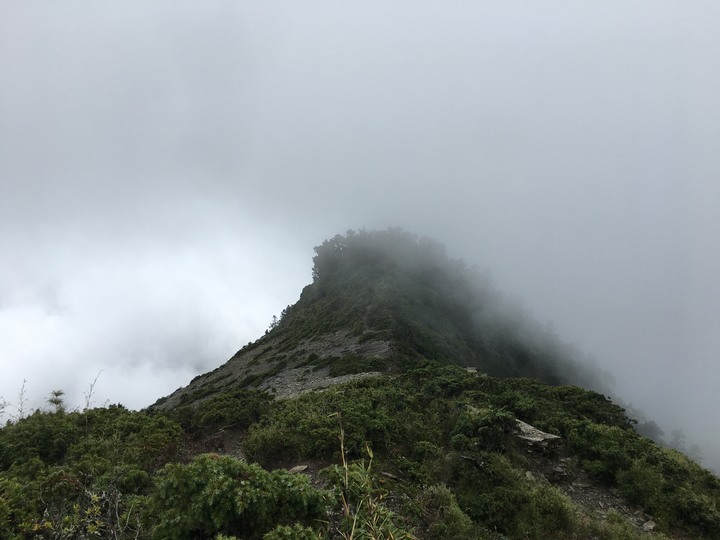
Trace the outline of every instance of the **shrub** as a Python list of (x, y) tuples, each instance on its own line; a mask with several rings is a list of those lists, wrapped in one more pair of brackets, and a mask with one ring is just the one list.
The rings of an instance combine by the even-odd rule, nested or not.
[(268, 533), (263, 536), (263, 540), (318, 540), (319, 538), (323, 538), (323, 534), (311, 528), (298, 524), (291, 525), (293, 526), (280, 525)]
[(292, 400), (281, 402), (260, 422), (251, 426), (244, 441), (243, 446), (247, 456), (263, 465), (268, 465), (274, 462), (306, 457), (331, 459), (338, 449), (338, 415), (342, 417), (345, 427), (345, 446), (351, 456), (360, 456), (366, 441), (381, 448), (388, 447), (400, 439), (399, 421), (396, 412), (406, 398), (395, 388), (375, 388), (369, 385), (333, 388), (321, 393), (309, 393)]
[(64, 460), (69, 449), (81, 437), (82, 431), (73, 420), (76, 417), (62, 413), (45, 413), (37, 410), (34, 414), (21, 419), (16, 423), (5, 426), (0, 432), (0, 470), (7, 469), (14, 462), (22, 462), (33, 457), (37, 457), (47, 464), (57, 464)]
[(436, 540), (455, 539), (460, 540), (482, 538), (481, 534), (474, 525), (471, 519), (460, 509), (454, 495), (446, 486), (434, 485), (424, 490), (418, 498), (422, 511), (422, 520), (424, 536), (427, 540)]
[(643, 504), (649, 512), (654, 513), (659, 509), (659, 499), (664, 497), (663, 493), (664, 477), (658, 470), (643, 459), (635, 461), (629, 469), (618, 472), (618, 483), (622, 493), (631, 502), (635, 504)]
[(459, 444), (469, 449), (475, 449), (488, 451), (506, 449), (510, 446), (511, 437), (517, 430), (516, 418), (510, 413), (496, 409), (481, 409), (471, 408), (459, 416), (452, 433), (454, 444)]
[(152, 533), (155, 538), (191, 539), (199, 537), (210, 538), (218, 534), (231, 535), (249, 539), (260, 538), (278, 524), (309, 523), (322, 517), (328, 500), (327, 494), (312, 487), (304, 475), (293, 475), (281, 470), (269, 472), (256, 465), (243, 462), (228, 456), (206, 454), (198, 457), (187, 465), (170, 464), (166, 466), (159, 476), (148, 507), (147, 522), (153, 524)]
[(241, 390), (236, 392), (219, 394), (196, 405), (188, 405), (169, 411), (167, 415), (179, 423), (185, 429), (192, 432), (196, 432), (222, 426), (229, 426), (245, 428), (257, 421), (268, 411), (271, 398), (267, 393), (255, 390)]
[(363, 357), (354, 354), (345, 356), (335, 361), (330, 364), (329, 373), (330, 377), (336, 377), (346, 375), (368, 372), (385, 370), (388, 364), (388, 360), (378, 357)]

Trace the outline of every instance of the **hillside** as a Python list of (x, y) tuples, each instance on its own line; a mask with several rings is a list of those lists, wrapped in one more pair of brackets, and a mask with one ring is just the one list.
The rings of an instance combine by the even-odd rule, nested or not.
[(480, 272), (448, 257), (441, 245), (397, 230), (341, 234), (317, 247), (312, 282), (260, 339), (244, 347), (227, 362), (139, 413), (119, 406), (68, 412), (60, 395), (51, 396), (49, 407), (0, 429), (0, 538), (305, 539), (317, 538), (522, 539), (720, 539), (720, 480), (677, 451), (663, 448), (636, 433), (633, 420), (604, 394), (577, 385), (603, 389), (603, 376), (580, 363), (581, 355), (499, 293)]

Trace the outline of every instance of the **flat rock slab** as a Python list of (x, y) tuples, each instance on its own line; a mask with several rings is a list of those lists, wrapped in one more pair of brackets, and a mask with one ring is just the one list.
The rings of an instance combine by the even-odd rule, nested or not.
[(520, 431), (518, 437), (530, 443), (541, 444), (552, 442), (559, 441), (562, 437), (547, 433), (540, 430), (531, 425), (517, 419), (517, 424)]

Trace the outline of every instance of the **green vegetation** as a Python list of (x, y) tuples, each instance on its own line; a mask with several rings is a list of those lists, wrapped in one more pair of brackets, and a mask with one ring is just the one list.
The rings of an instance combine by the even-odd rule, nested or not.
[[(405, 494), (417, 502), (423, 500), (422, 486), (447, 486), (462, 511), (471, 521), (514, 538), (543, 538), (552, 531), (556, 538), (569, 537), (590, 526), (586, 520), (580, 519), (567, 497), (549, 484), (528, 482), (522, 471), (527, 465), (524, 451), (514, 434), (516, 416), (534, 422), (544, 430), (561, 435), (584, 469), (601, 484), (618, 487), (666, 529), (686, 529), (702, 538), (720, 534), (716, 506), (720, 499), (720, 485), (715, 477), (678, 453), (662, 448), (635, 433), (623, 410), (599, 394), (574, 387), (551, 387), (533, 380), (504, 380), (470, 374), (459, 368), (426, 363), (397, 377), (364, 380), (278, 403), (263, 420), (251, 426), (243, 445), (250, 458), (268, 466), (284, 458), (338, 460), (336, 411), (343, 419), (347, 455), (359, 459), (365, 444), (369, 442), (379, 462), (410, 484), (404, 484)], [(694, 497), (687, 496), (700, 491), (706, 494)]]
[(300, 523), (312, 524), (320, 520), (328, 503), (326, 493), (312, 487), (305, 476), (293, 475), (281, 470), (269, 472), (256, 465), (248, 464), (228, 456), (205, 453), (186, 465), (169, 464), (158, 474), (155, 490), (149, 500), (146, 512), (152, 537), (177, 539), (210, 538), (222, 533), (249, 539), (259, 538), (279, 525), (290, 525)]
[(201, 435), (208, 430), (224, 427), (233, 427), (246, 428), (258, 420), (269, 409), (270, 396), (263, 392), (252, 390), (239, 390), (232, 392), (226, 392), (215, 395), (193, 406), (183, 405), (167, 412), (167, 416), (179, 423), (187, 431)]
[(140, 527), (139, 497), (150, 490), (157, 467), (176, 458), (183, 430), (177, 424), (164, 417), (131, 412), (120, 406), (68, 413), (59, 408), (56, 412), (38, 412), (0, 429), (0, 538), (52, 538), (133, 537)]
[[(599, 394), (574, 387), (551, 387), (530, 379), (498, 379), (467, 372), (462, 368), (424, 361), (402, 374), (361, 380), (284, 401), (273, 401), (260, 392), (246, 391), (209, 398), (193, 410), (182, 407), (164, 415), (129, 411), (117, 406), (78, 413), (39, 412), (0, 429), (0, 538), (267, 538), (519, 538), (640, 538), (637, 528), (620, 515), (610, 513), (604, 521), (582, 512), (563, 492), (542, 477), (527, 478), (533, 462), (525, 444), (516, 437), (515, 417), (563, 437), (564, 450), (600, 486), (615, 487), (631, 502), (652, 516), (661, 532), (679, 531), (694, 538), (720, 537), (720, 480), (675, 451), (667, 450), (636, 434), (622, 410)], [(227, 455), (207, 454), (183, 458), (185, 445), (230, 424), (237, 429), (250, 464)], [(326, 470), (310, 484), (307, 476), (272, 468), (310, 460)]]

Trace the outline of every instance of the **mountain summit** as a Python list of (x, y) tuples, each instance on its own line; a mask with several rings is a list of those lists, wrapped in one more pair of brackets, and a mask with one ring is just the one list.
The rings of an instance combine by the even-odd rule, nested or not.
[(165, 408), (201, 399), (230, 387), (267, 389), (283, 396), (344, 381), (364, 373), (400, 372), (423, 358), (473, 368), (492, 376), (536, 378), (551, 384), (574, 384), (604, 390), (603, 376), (581, 361), (580, 353), (560, 340), (550, 325), (542, 325), (533, 319), (515, 302), (510, 301), (493, 286), (490, 279), (478, 269), (448, 256), (443, 244), (397, 229), (351, 232), (328, 239), (315, 249), (313, 283), (305, 287), (297, 303), (284, 309), (264, 337), (240, 350), (224, 365), (196, 379), (156, 405)]

